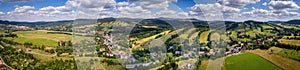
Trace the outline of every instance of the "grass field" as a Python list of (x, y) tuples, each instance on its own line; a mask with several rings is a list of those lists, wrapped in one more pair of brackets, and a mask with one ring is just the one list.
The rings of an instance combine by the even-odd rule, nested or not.
[(279, 55), (289, 58), (299, 61), (300, 61), (300, 51), (292, 50), (286, 49), (284, 49), (278, 53)]
[(21, 31), (15, 32), (18, 36), (26, 38), (38, 38), (50, 40), (57, 41), (68, 41), (72, 40), (72, 36), (71, 35), (61, 34), (47, 34), (47, 32), (58, 32), (56, 31), (41, 30), (37, 30), (35, 31)]
[(198, 65), (198, 70), (206, 70), (207, 67), (209, 62), (208, 60), (202, 60), (200, 65)]
[(134, 41), (138, 44), (133, 47), (136, 49), (141, 48), (141, 45), (144, 44), (144, 43), (155, 39), (157, 36), (167, 34), (171, 31), (169, 30), (165, 31), (164, 31), (158, 34), (156, 34), (152, 36), (140, 39), (136, 41)]
[(35, 45), (39, 45), (52, 46), (58, 46), (58, 42), (51, 40), (39, 38), (31, 38), (17, 37), (19, 38), (6, 37), (5, 39), (14, 41), (20, 43), (24, 44), (25, 42), (29, 42)]
[(16, 38), (7, 37), (4, 39), (12, 40), (16, 42), (21, 43), (29, 42), (35, 45), (39, 45), (52, 46), (52, 47), (54, 46), (58, 46), (58, 41), (71, 41), (72, 39), (72, 35), (60, 34), (47, 34), (47, 32), (55, 32), (53, 31), (41, 30), (38, 30), (34, 31), (21, 31), (13, 32), (19, 36)]
[(190, 40), (188, 39), (189, 37), (190, 34), (191, 36), (191, 32), (192, 34), (194, 30), (195, 32), (196, 28), (192, 28), (190, 29), (189, 29), (181, 34), (179, 34), (179, 36), (171, 41), (173, 42), (176, 43), (174, 42), (182, 43), (184, 39), (185, 40)]
[(202, 33), (201, 32), (199, 39), (200, 43), (207, 43), (207, 39), (209, 34), (211, 31), (206, 31)]
[(300, 46), (300, 40), (292, 40), (284, 39), (280, 39), (279, 42), (282, 43), (295, 45)]
[(194, 33), (190, 35), (189, 40), (189, 44), (190, 46), (196, 44), (195, 40), (196, 41), (197, 41), (197, 37), (199, 32), (192, 32)]
[(268, 61), (264, 59), (257, 55), (249, 53), (242, 53), (244, 54), (240, 54), (235, 56), (227, 57), (225, 60), (225, 66), (226, 70), (280, 70), (280, 68)]
[(262, 25), (263, 29), (268, 29), (269, 28), (273, 29), (273, 27), (268, 25)]
[(269, 54), (271, 53), (267, 50), (262, 50), (258, 49), (254, 50), (250, 50), (250, 53), (252, 53), (260, 56), (264, 58), (269, 61), (285, 70), (300, 70), (300, 62), (287, 58), (281, 56), (276, 54), (278, 52), (282, 50), (277, 48), (277, 51), (276, 49), (272, 49), (274, 50), (273, 54)]

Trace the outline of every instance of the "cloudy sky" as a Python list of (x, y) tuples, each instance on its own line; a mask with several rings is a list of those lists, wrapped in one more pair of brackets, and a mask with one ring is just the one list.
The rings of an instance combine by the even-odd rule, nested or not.
[(70, 20), (82, 18), (89, 19), (103, 18), (107, 17), (124, 18), (157, 18), (161, 17), (170, 18), (179, 18), (183, 19), (188, 18), (194, 18), (202, 20), (219, 20), (242, 21), (248, 20), (265, 21), (285, 21), (293, 19), (300, 19), (300, 0), (0, 0), (0, 20), (19, 21), (35, 22), (38, 21), (49, 21)]

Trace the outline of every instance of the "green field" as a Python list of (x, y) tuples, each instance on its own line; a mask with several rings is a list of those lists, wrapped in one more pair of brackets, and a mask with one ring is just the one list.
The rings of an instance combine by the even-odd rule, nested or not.
[(55, 32), (53, 31), (41, 30), (38, 30), (34, 31), (18, 31), (13, 33), (17, 34), (18, 37), (17, 38), (7, 37), (3, 39), (6, 39), (11, 40), (22, 44), (26, 42), (29, 42), (35, 45), (39, 45), (50, 46), (54, 47), (52, 46), (58, 46), (58, 42), (61, 41), (71, 41), (72, 39), (72, 35), (60, 34), (49, 34), (46, 32)]
[(207, 43), (207, 39), (209, 34), (211, 31), (206, 31), (202, 33), (201, 32), (199, 39), (200, 43)]
[(284, 49), (278, 53), (279, 55), (290, 58), (295, 60), (300, 61), (300, 51), (292, 50), (288, 49)]
[(241, 54), (234, 56), (229, 57), (225, 59), (225, 64), (226, 70), (279, 70), (281, 69), (270, 62), (264, 59), (257, 55), (249, 53), (244, 53), (242, 54)]
[(23, 44), (26, 42), (30, 42), (31, 43), (34, 45), (38, 45), (51, 46), (58, 46), (58, 42), (51, 40), (44, 39), (40, 38), (31, 38), (17, 37), (19, 38), (6, 37), (5, 39), (14, 41), (15, 42)]
[(279, 42), (282, 43), (294, 45), (300, 46), (300, 40), (292, 40), (284, 39), (280, 39)]

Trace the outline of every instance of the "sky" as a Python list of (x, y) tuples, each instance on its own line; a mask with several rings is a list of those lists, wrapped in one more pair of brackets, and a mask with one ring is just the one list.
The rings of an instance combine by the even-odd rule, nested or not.
[(111, 17), (120, 18), (158, 18), (162, 17), (167, 18), (173, 18), (184, 19), (195, 18), (201, 20), (213, 21), (216, 20), (239, 21), (255, 20), (258, 21), (286, 21), (296, 19), (300, 19), (300, 0), (0, 0), (0, 20), (17, 21), (29, 22), (46, 21), (59, 21), (63, 20), (86, 19), (95, 19)]

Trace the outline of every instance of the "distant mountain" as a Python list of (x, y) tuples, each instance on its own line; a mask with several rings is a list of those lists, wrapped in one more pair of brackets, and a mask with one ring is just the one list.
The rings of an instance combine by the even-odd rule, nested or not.
[(291, 20), (284, 23), (291, 24), (300, 24), (300, 20)]
[(68, 22), (72, 22), (72, 20), (59, 21), (49, 22), (20, 22), (12, 21), (8, 21), (0, 20), (0, 24), (5, 24), (18, 25), (44, 25), (56, 23), (63, 23)]

